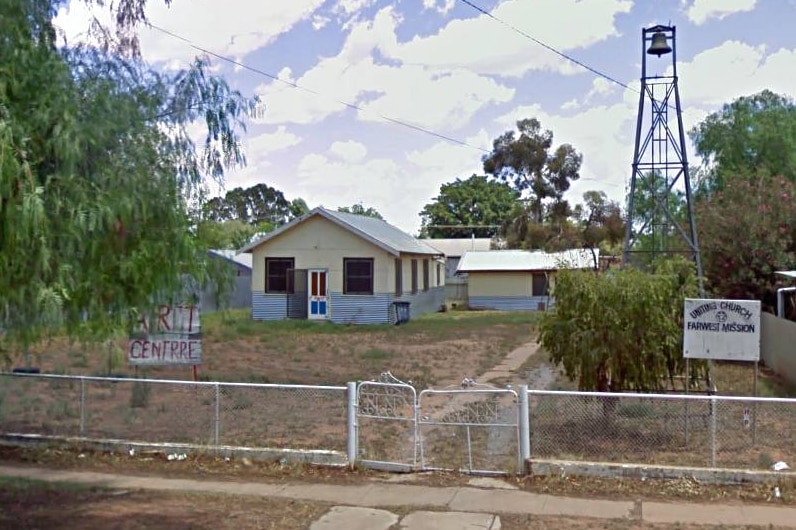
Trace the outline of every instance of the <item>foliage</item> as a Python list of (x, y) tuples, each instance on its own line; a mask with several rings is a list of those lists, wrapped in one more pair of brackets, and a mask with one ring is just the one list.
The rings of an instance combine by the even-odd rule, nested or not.
[(571, 182), (579, 179), (582, 157), (570, 144), (562, 144), (550, 153), (553, 143), (553, 133), (548, 130), (543, 130), (539, 121), (533, 118), (517, 121), (518, 137), (513, 130), (506, 132), (493, 141), (493, 151), (483, 158), (484, 171), (501, 181), (509, 183), (519, 194), (528, 195), (529, 207), (535, 221), (541, 224), (544, 220), (545, 204), (548, 199), (553, 199), (549, 209), (553, 220), (564, 220), (569, 212), (567, 203), (563, 198), (564, 193), (569, 189)]
[(723, 190), (699, 201), (697, 208), (698, 227), (704, 272), (710, 289), (715, 295), (730, 298), (767, 300), (775, 286), (774, 271), (796, 269), (796, 184), (786, 178), (761, 176), (754, 180), (729, 178)]
[(287, 200), (282, 192), (265, 184), (261, 183), (248, 188), (237, 187), (226, 192), (223, 197), (215, 197), (207, 201), (204, 207), (205, 219), (219, 222), (235, 220), (250, 225), (279, 226), (286, 223), (296, 216), (294, 213), (306, 208), (306, 203)]
[(540, 223), (534, 220), (532, 212), (522, 203), (517, 203), (510, 214), (511, 221), (504, 226), (506, 242), (509, 248), (537, 249), (548, 251), (557, 251), (575, 248), (599, 249), (609, 253), (617, 253), (624, 239), (625, 222), (621, 207), (617, 202), (609, 200), (603, 191), (587, 191), (583, 196), (583, 204), (579, 204), (572, 210), (571, 217), (556, 224)]
[(270, 231), (268, 226), (255, 227), (238, 220), (230, 220), (221, 222), (211, 221), (201, 221), (197, 226), (196, 236), (199, 241), (209, 249), (237, 250), (251, 242), (255, 234)]
[(715, 191), (723, 189), (731, 179), (746, 175), (755, 177), (760, 174), (779, 175), (792, 182), (796, 182), (796, 104), (792, 99), (765, 90), (753, 95), (739, 98), (723, 106), (721, 110), (712, 114), (689, 132), (697, 153), (708, 165), (701, 186), (704, 191)]
[(364, 216), (371, 217), (379, 219), (384, 220), (383, 216), (373, 207), (366, 207), (361, 203), (357, 203), (349, 207), (339, 207), (338, 211), (343, 213), (347, 213)]
[[(634, 265), (648, 267), (660, 256), (672, 253), (680, 253), (691, 256), (691, 249), (678, 229), (678, 225), (686, 234), (690, 234), (686, 196), (682, 188), (674, 187), (664, 172), (656, 170), (647, 172), (637, 179), (634, 194), (634, 199), (632, 224), (633, 252), (639, 252), (634, 257)], [(667, 216), (666, 210), (672, 217)]]
[[(557, 273), (553, 293), (557, 303), (541, 318), (539, 340), (550, 355), (553, 362), (562, 365), (567, 376), (578, 383), (579, 389), (606, 392), (637, 391), (658, 391), (675, 384), (674, 377), (685, 372), (682, 354), (682, 325), (684, 298), (697, 295), (697, 283), (692, 264), (681, 258), (660, 262), (654, 274), (647, 274), (631, 268), (600, 274), (588, 271), (563, 270)], [(705, 375), (706, 365), (694, 361), (692, 375)]]
[[(230, 89), (223, 80), (209, 75), (209, 63), (199, 59), (189, 69), (171, 73), (156, 72), (136, 58), (132, 41), (119, 40), (106, 47), (56, 46), (52, 20), (60, 1), (4, 0), (0, 28), (0, 193), (0, 305), (4, 309), (3, 342), (23, 345), (63, 328), (72, 336), (102, 338), (130, 325), (132, 308), (147, 308), (155, 301), (180, 293), (185, 275), (204, 281), (208, 280), (206, 250), (191, 234), (187, 203), (202, 193), (209, 178), (221, 181), (226, 167), (244, 164), (237, 131), (243, 128), (243, 120), (256, 111), (257, 103)], [(142, 0), (126, 0), (117, 6), (117, 27), (123, 35), (142, 20)], [(200, 119), (208, 125), (204, 145), (198, 149), (191, 140), (186, 127)]]
[(505, 224), (510, 219), (510, 215), (519, 198), (519, 193), (506, 184), (489, 179), (485, 176), (473, 175), (465, 180), (457, 179), (453, 182), (442, 185), (438, 196), (424, 207), (420, 213), (421, 219), (421, 233), (423, 237), (439, 238), (492, 237), (496, 235), (497, 229)]

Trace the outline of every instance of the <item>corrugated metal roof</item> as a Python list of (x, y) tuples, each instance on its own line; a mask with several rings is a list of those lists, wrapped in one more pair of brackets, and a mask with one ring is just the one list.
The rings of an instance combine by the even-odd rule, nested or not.
[(210, 250), (209, 252), (213, 253), (221, 257), (225, 258), (238, 264), (252, 269), (253, 257), (251, 254), (240, 254), (234, 250), (228, 250), (222, 249), (220, 250)]
[(464, 254), (457, 268), (457, 272), (500, 271), (520, 271), (570, 269), (586, 269), (595, 267), (595, 256), (599, 260), (599, 250), (594, 249), (595, 255), (589, 249), (575, 249), (558, 252), (550, 253), (540, 251), (508, 250), (474, 251), (469, 251)]
[(458, 239), (427, 239), (423, 241), (437, 249), (447, 257), (462, 257), (466, 251), (488, 251), (491, 247), (491, 238), (460, 238)]
[(441, 252), (420, 240), (415, 238), (383, 220), (371, 217), (339, 212), (318, 207), (303, 216), (292, 221), (274, 231), (267, 234), (241, 249), (241, 253), (249, 253), (255, 248), (269, 240), (314, 216), (319, 215), (381, 248), (395, 255), (402, 253), (433, 255), (440, 255)]

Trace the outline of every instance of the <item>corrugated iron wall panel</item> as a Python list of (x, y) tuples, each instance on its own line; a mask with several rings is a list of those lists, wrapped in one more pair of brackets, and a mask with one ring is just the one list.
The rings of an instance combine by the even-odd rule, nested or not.
[(287, 318), (287, 296), (284, 294), (268, 294), (256, 291), (252, 293), (252, 319), (257, 320), (282, 320)]
[(552, 300), (547, 297), (526, 297), (518, 296), (510, 297), (488, 296), (469, 296), (469, 307), (473, 309), (488, 309), (510, 311), (536, 311), (540, 309), (540, 304), (543, 304), (545, 309), (551, 305)]
[(371, 296), (363, 295), (345, 295), (341, 293), (331, 293), (331, 319), (334, 323), (351, 324), (386, 324), (395, 322), (395, 316), (392, 304), (395, 297), (391, 294), (377, 293)]
[(410, 302), (410, 314), (411, 318), (417, 317), (424, 313), (439, 311), (445, 302), (445, 286), (428, 289), (428, 291), (421, 291), (415, 294), (405, 293), (395, 300)]

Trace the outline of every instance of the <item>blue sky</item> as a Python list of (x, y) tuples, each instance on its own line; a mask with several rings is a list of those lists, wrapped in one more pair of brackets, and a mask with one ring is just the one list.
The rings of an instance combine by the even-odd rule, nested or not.
[[(414, 234), (420, 226), (419, 211), (438, 194), (440, 185), (481, 171), (481, 157), (496, 136), (513, 127), (517, 119), (534, 117), (554, 133), (556, 143), (572, 143), (583, 155), (582, 179), (574, 184), (567, 198), (576, 204), (586, 190), (603, 190), (613, 199), (622, 200), (630, 174), (638, 95), (565, 60), (458, 0), (299, 0), (258, 2), (250, 0), (174, 0), (170, 9), (157, 0), (149, 0), (150, 21), (205, 48), (319, 93), (306, 92), (216, 59), (212, 62), (234, 88), (260, 96), (267, 107), (263, 118), (250, 124), (244, 143), (249, 165), (228, 175), (227, 188), (265, 183), (283, 191), (288, 198), (302, 197), (312, 206), (336, 207), (361, 202), (380, 211), (388, 221)], [(796, 0), (470, 0), (503, 21), (637, 90), (639, 85), (642, 27), (670, 23), (677, 27), (679, 76), (685, 126), (687, 130), (725, 102), (766, 88), (796, 97), (796, 33), (784, 21), (796, 19)], [(141, 34), (143, 57), (160, 68), (185, 67), (198, 52), (183, 42), (147, 28)], [(56, 21), (73, 39), (86, 28), (88, 13), (83, 1), (73, 0)], [(385, 120), (383, 116), (409, 123), (467, 143), (465, 147)], [(340, 101), (357, 105), (361, 111), (339, 105)]]

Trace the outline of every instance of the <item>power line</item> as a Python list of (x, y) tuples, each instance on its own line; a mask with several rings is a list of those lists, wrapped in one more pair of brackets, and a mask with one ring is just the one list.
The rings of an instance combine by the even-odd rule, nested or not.
[[(286, 85), (320, 97), (325, 97), (322, 93), (281, 78), (276, 75), (269, 73), (231, 58), (214, 52), (196, 44), (187, 38), (150, 23), (150, 27), (173, 38), (183, 41), (196, 50), (244, 69)], [(446, 141), (480, 151), (489, 154), (489, 150), (476, 146), (465, 141), (454, 138), (435, 131), (375, 112), (368, 111), (359, 105), (341, 100), (332, 99), (336, 102), (346, 107), (368, 114), (373, 114), (385, 121), (427, 134)]]
[(640, 91), (590, 66), (567, 54), (557, 49), (534, 37), (528, 33), (505, 21), (497, 17), (469, 0), (460, 0), (460, 1), (486, 16), (512, 30), (513, 31), (561, 57), (593, 73), (598, 76), (627, 89), (634, 91), (637, 93)]

